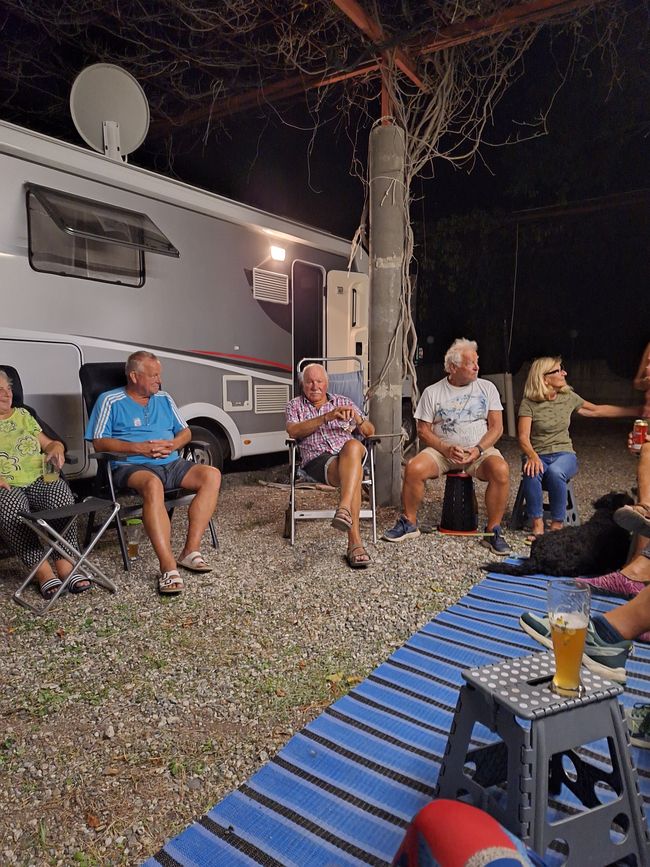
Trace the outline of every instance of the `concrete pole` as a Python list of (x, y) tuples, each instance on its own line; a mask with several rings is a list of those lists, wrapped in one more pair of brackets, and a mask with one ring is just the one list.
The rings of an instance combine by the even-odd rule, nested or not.
[[(369, 147), (370, 220), (370, 383), (374, 387), (387, 359), (389, 346), (398, 322), (402, 289), (402, 273), (407, 215), (404, 178), (405, 162), (405, 139), (403, 130), (395, 125), (378, 125), (371, 130)], [(397, 335), (398, 349), (384, 379), (376, 389), (370, 403), (370, 415), (378, 434), (399, 434), (401, 427), (402, 382), (401, 335)], [(376, 457), (376, 490), (378, 504), (399, 506), (401, 487), (401, 457), (398, 437), (390, 437), (380, 442)]]

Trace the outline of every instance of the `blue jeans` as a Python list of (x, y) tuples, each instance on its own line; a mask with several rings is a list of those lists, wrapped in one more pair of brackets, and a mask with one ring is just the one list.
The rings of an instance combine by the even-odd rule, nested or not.
[(527, 506), (527, 513), (530, 519), (543, 517), (543, 488), (548, 491), (551, 520), (557, 522), (564, 522), (566, 517), (567, 493), (567, 482), (578, 472), (578, 464), (576, 455), (572, 452), (559, 452), (539, 456), (544, 467), (544, 471), (535, 476), (524, 475), (522, 482), (524, 495)]

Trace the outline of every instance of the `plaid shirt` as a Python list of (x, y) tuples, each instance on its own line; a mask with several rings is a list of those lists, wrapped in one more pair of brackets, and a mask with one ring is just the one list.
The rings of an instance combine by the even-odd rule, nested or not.
[[(338, 454), (346, 442), (354, 437), (347, 428), (351, 420), (339, 419), (334, 420), (323, 423), (310, 435), (302, 439), (299, 444), (301, 461), (303, 465), (325, 453)], [(366, 416), (350, 399), (341, 395), (327, 393), (327, 401), (318, 409), (302, 395), (291, 400), (286, 407), (286, 424), (298, 423), (325, 414), (335, 407), (351, 406), (358, 415), (365, 421)]]

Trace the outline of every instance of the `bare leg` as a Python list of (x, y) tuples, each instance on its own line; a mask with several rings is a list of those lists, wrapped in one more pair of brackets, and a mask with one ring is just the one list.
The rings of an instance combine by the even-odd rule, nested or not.
[(539, 518), (533, 518), (531, 524), (531, 528), (532, 534), (536, 536), (544, 534), (544, 521), (543, 516)]
[(216, 509), (221, 483), (221, 473), (217, 468), (206, 465), (196, 464), (186, 473), (181, 483), (181, 488), (196, 492), (188, 511), (188, 530), (184, 548), (179, 557), (179, 561), (192, 552), (200, 550), (201, 540), (210, 520)]
[(143, 524), (159, 561), (161, 573), (176, 570), (176, 560), (172, 553), (170, 540), (171, 536), (171, 530), (169, 517), (165, 507), (163, 484), (159, 477), (147, 470), (140, 470), (131, 474), (128, 479), (128, 486), (137, 491), (143, 497)]
[[(641, 449), (637, 471), (638, 502), (650, 507), (650, 442), (646, 442)], [(637, 533), (633, 559), (640, 553), (649, 542), (650, 538)]]
[(413, 524), (417, 523), (417, 513), (424, 496), (426, 480), (438, 478), (440, 474), (438, 465), (434, 458), (423, 452), (408, 462), (405, 469), (402, 491), (402, 500), (403, 512), (408, 521)]
[(359, 440), (348, 440), (342, 449), (337, 459), (331, 462), (328, 468), (328, 483), (340, 487), (340, 495), (339, 508), (348, 510), (351, 516), (352, 525), (348, 533), (348, 550), (362, 544), (360, 529), (359, 513), (361, 506), (361, 485), (363, 474), (363, 466), (364, 448)]
[[(626, 639), (633, 639), (644, 632), (650, 630), (650, 586), (645, 588), (628, 602), (605, 613), (603, 617)], [(647, 580), (650, 580), (650, 559), (644, 558), (647, 564)]]
[[(54, 573), (49, 562), (46, 560), (39, 568), (36, 573), (35, 576), (39, 583), (39, 586), (42, 586), (48, 581), (57, 577)], [(62, 578), (67, 577), (59, 572), (59, 576)], [(69, 568), (68, 573), (72, 566), (68, 563)]]
[(485, 502), (487, 514), (487, 529), (492, 530), (496, 525), (500, 526), (507, 503), (509, 492), (509, 468), (503, 457), (492, 455), (483, 461), (476, 472), (476, 478), (487, 482), (487, 487), (485, 495)]

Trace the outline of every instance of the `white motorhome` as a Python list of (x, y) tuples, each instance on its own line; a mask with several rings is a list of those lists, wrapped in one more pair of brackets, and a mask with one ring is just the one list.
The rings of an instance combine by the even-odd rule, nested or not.
[(0, 121), (0, 184), (4, 192), (0, 220), (0, 282), (2, 298), (0, 325), (0, 361), (19, 369), (27, 400), (64, 438), (77, 462), (67, 471), (71, 478), (91, 475), (95, 468), (82, 438), (85, 420), (78, 373), (83, 362), (124, 360), (132, 350), (152, 349), (163, 361), (164, 386), (174, 397), (185, 420), (209, 442), (212, 462), (285, 449), (284, 407), (293, 394), (295, 363), (304, 356), (361, 355), (368, 366), (368, 295), (367, 256), (361, 250), (348, 270), (350, 242), (105, 156)]

